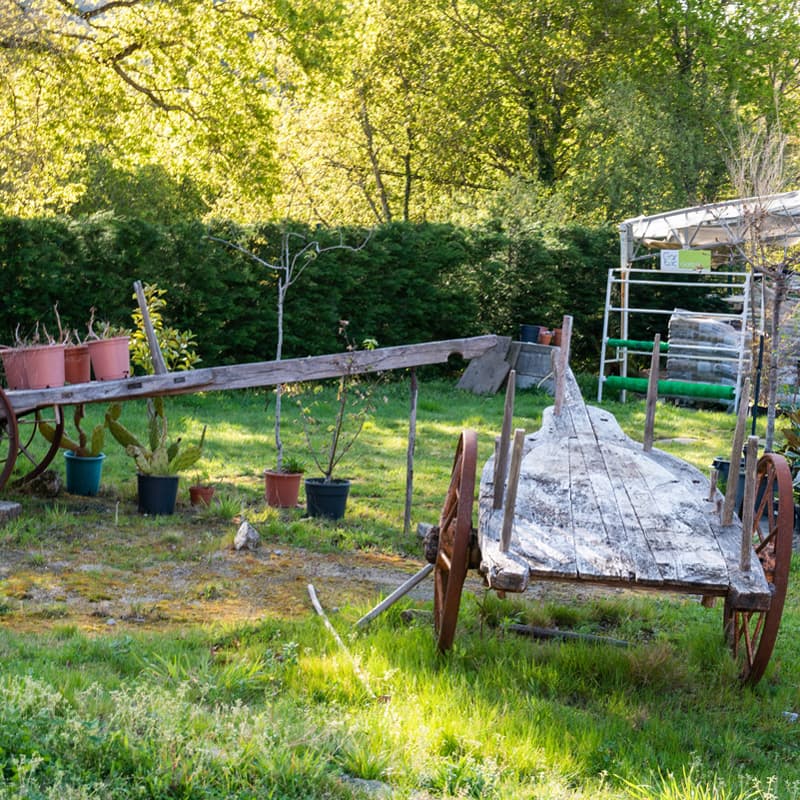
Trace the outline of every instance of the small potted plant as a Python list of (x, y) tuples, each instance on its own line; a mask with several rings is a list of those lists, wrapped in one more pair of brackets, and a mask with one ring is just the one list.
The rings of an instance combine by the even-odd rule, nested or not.
[(189, 487), (189, 491), (190, 501), (192, 506), (210, 506), (215, 490), (215, 486), (209, 480), (208, 472), (204, 471), (196, 474), (191, 485)]
[[(102, 469), (105, 454), (102, 452), (105, 440), (105, 423), (96, 424), (89, 435), (83, 430), (82, 423), (85, 416), (84, 404), (77, 404), (74, 411), (73, 418), (77, 436), (74, 440), (63, 432), (57, 445), (65, 450), (66, 488), (69, 493), (87, 496), (95, 496), (99, 491)], [(55, 427), (44, 421), (39, 421), (38, 428), (43, 437), (52, 444), (55, 440), (56, 432)]]
[(62, 329), (60, 316), (56, 304), (54, 311), (59, 333), (58, 337), (51, 335), (44, 324), (37, 322), (34, 333), (29, 337), (22, 336), (18, 325), (15, 334), (15, 345), (11, 348), (2, 348), (2, 356), (8, 389), (39, 389), (63, 386), (65, 382), (65, 349), (68, 336)]
[[(312, 398), (308, 404), (303, 402), (303, 393), (297, 399), (309, 453), (322, 475), (318, 477), (306, 478), (304, 482), (308, 515), (314, 517), (325, 517), (336, 520), (344, 516), (350, 485), (350, 480), (334, 478), (334, 471), (357, 440), (372, 409), (370, 387), (364, 384), (359, 375), (349, 369), (351, 362), (346, 359), (344, 371), (336, 382), (336, 396), (333, 422), (323, 421), (321, 397), (322, 387), (316, 383), (311, 390)], [(339, 332), (346, 340), (348, 353), (356, 349), (347, 335), (348, 321), (341, 319)], [(374, 339), (365, 339), (362, 345), (365, 349), (373, 349), (378, 345)]]
[(280, 466), (273, 469), (264, 470), (265, 490), (265, 496), (268, 506), (278, 508), (293, 508), (297, 506), (298, 502), (300, 484), (305, 470), (303, 463), (293, 457), (283, 456)]
[(65, 383), (72, 384), (84, 383), (91, 381), (91, 360), (88, 346), (76, 330), (72, 330), (69, 334), (64, 353), (65, 369)]
[(88, 327), (87, 343), (95, 379), (99, 381), (116, 380), (130, 377), (130, 330), (113, 326), (108, 321), (95, 323), (95, 309), (92, 307)]
[(118, 403), (112, 404), (105, 416), (106, 424), (113, 437), (125, 448), (126, 453), (134, 459), (137, 469), (138, 505), (140, 513), (151, 514), (170, 514), (174, 512), (178, 489), (179, 473), (192, 467), (202, 456), (206, 430), (204, 426), (198, 445), (184, 445), (181, 438), (169, 441), (167, 420), (163, 397), (148, 398), (146, 403), (148, 435), (146, 444), (141, 442), (138, 438), (119, 422), (123, 406)]

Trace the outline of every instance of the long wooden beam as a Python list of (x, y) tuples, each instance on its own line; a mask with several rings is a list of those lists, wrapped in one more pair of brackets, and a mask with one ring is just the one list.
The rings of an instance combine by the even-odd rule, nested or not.
[(492, 349), (498, 343), (495, 335), (480, 336), (308, 357), (222, 366), (103, 382), (96, 381), (46, 389), (10, 391), (6, 393), (16, 415), (47, 406), (120, 401), (147, 397), (185, 394), (202, 391), (217, 391), (270, 386), (333, 378), (346, 374), (372, 373), (446, 362), (453, 355), (459, 355), (468, 361)]

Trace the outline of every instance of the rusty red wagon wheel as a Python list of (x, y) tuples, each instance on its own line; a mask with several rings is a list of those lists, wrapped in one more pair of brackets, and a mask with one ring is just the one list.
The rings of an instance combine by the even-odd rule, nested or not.
[(757, 500), (753, 523), (753, 544), (771, 589), (771, 601), (767, 611), (750, 611), (732, 608), (730, 600), (726, 597), (723, 620), (726, 637), (732, 649), (734, 658), (740, 666), (740, 676), (743, 682), (754, 686), (764, 674), (775, 644), (787, 590), (792, 547), (794, 509), (791, 472), (786, 461), (782, 456), (770, 453), (764, 455), (758, 463), (756, 496)]
[(4, 488), (14, 468), (18, 450), (18, 431), (13, 408), (4, 391), (0, 388), (0, 491)]
[(452, 646), (457, 620), (462, 590), (468, 568), (474, 499), (477, 456), (477, 433), (472, 430), (464, 430), (459, 439), (452, 470), (450, 484), (443, 507), (439, 523), (439, 538), (434, 573), (434, 620), (440, 651), (445, 652)]
[[(21, 485), (42, 474), (53, 460), (59, 449), (59, 442), (64, 430), (64, 417), (60, 406), (52, 405), (29, 411), (17, 416), (16, 421), (18, 433), (16, 465), (18, 476), (14, 481), (14, 485)], [(53, 442), (48, 442), (41, 435), (37, 436), (39, 423), (45, 422), (54, 429)]]

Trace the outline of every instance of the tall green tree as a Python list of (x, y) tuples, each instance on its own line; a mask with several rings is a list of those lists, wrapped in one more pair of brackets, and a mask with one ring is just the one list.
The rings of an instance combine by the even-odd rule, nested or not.
[(203, 211), (238, 217), (260, 214), (276, 189), (277, 171), (273, 133), (274, 97), (282, 89), (276, 77), (282, 60), (293, 60), (312, 69), (322, 63), (322, 47), (309, 47), (308, 33), (312, 30), (319, 45), (329, 33), (325, 26), (330, 5), (321, 11), (317, 4), (249, 1), (131, 0), (90, 3), (61, 0), (2, 1), (0, 47), (0, 144), (3, 167), (0, 208), (8, 213), (92, 211), (113, 201), (116, 211), (138, 210), (121, 207), (120, 185), (147, 183), (156, 200), (170, 210)]

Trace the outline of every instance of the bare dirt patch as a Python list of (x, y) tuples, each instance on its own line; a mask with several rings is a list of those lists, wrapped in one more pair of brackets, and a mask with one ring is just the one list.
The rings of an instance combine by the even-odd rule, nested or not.
[[(71, 557), (63, 552), (48, 560), (36, 553), (6, 548), (0, 549), (0, 596), (5, 595), (0, 625), (22, 631), (47, 629), (57, 625), (73, 624), (85, 630), (100, 631), (123, 627), (156, 628), (211, 622), (240, 622), (268, 617), (293, 618), (311, 612), (307, 586), (311, 582), (326, 609), (352, 604), (366, 607), (379, 601), (423, 566), (423, 561), (376, 553), (317, 553), (289, 546), (265, 546), (251, 552), (223, 547), (197, 560), (161, 561), (126, 570), (92, 557), (98, 554), (84, 551)], [(432, 597), (432, 581), (426, 581), (409, 595), (422, 600)]]

